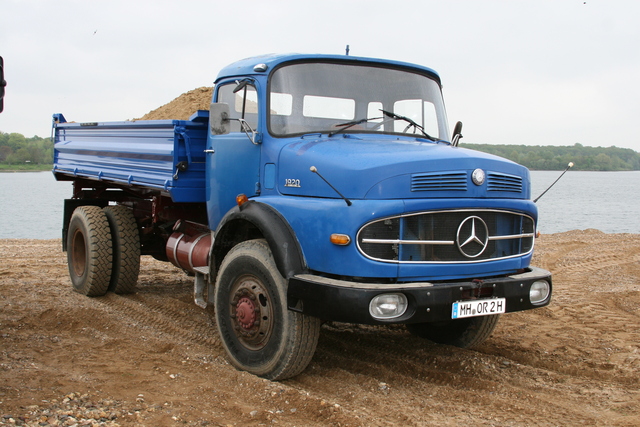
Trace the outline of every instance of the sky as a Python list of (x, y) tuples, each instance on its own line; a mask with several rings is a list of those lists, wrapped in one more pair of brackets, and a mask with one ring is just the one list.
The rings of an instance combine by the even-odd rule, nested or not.
[(496, 144), (615, 146), (640, 151), (640, 138), (634, 135), (640, 110), (640, 0), (403, 0), (395, 3), (389, 0), (249, 0), (239, 1), (197, 0), (183, 1), (161, 0), (0, 0), (0, 56), (4, 57), (6, 88), (4, 112), (0, 114), (0, 132), (50, 136), (52, 113), (63, 113), (69, 122), (118, 121), (137, 118), (192, 89), (212, 85), (220, 69), (236, 60), (268, 53), (300, 53), (343, 54), (349, 44), (350, 55), (398, 60), (434, 68), (440, 75), (451, 130), (458, 119), (464, 123), (462, 142)]

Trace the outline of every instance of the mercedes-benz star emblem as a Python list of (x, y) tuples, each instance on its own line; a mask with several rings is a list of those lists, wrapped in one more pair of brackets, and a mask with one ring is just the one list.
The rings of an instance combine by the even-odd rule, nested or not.
[(473, 171), (471, 175), (472, 181), (475, 185), (479, 186), (483, 184), (486, 176), (484, 170), (478, 168)]
[(457, 247), (464, 256), (468, 258), (475, 258), (481, 255), (485, 250), (487, 246), (489, 238), (488, 228), (485, 222), (478, 216), (470, 216), (461, 222), (457, 232), (456, 239)]

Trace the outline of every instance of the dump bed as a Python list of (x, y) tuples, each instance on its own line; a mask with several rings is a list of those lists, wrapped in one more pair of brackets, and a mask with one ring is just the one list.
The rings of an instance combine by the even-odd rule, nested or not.
[(54, 115), (54, 174), (58, 180), (81, 178), (116, 183), (120, 185), (143, 187), (156, 190), (171, 197), (176, 202), (205, 202), (205, 148), (207, 133), (208, 111), (198, 111), (187, 120), (165, 120), (89, 123), (67, 123), (61, 114)]

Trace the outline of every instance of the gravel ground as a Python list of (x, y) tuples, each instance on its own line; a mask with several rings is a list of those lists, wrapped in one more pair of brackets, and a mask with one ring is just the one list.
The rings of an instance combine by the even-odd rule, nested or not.
[(124, 296), (112, 294), (90, 299), (72, 291), (59, 240), (0, 240), (0, 426), (258, 426), (262, 425), (305, 426), (487, 425), (491, 426), (556, 425), (640, 426), (640, 234), (605, 234), (593, 229), (542, 236), (537, 242), (534, 264), (554, 272), (554, 298), (550, 306), (532, 311), (503, 315), (493, 336), (479, 347), (469, 351), (413, 338), (403, 327), (373, 327), (330, 323), (323, 326), (317, 351), (308, 368), (295, 378), (275, 383), (235, 370), (225, 359), (210, 311), (196, 307), (192, 297), (192, 279), (173, 267), (144, 256), (137, 293)]

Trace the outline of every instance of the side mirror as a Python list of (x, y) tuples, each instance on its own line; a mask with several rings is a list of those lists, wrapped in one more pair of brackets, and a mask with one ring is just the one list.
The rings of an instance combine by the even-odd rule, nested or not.
[(3, 110), (3, 99), (5, 92), (5, 88), (7, 84), (7, 83), (4, 79), (4, 66), (3, 59), (0, 55), (0, 112), (4, 111)]
[(452, 137), (451, 144), (454, 146), (458, 146), (459, 142), (460, 139), (464, 137), (461, 133), (463, 125), (461, 121), (458, 121), (455, 126), (454, 129)]
[(230, 123), (229, 119), (230, 111), (229, 105), (225, 103), (210, 103), (210, 109), (209, 120), (211, 133), (214, 135), (224, 135), (230, 133)]

